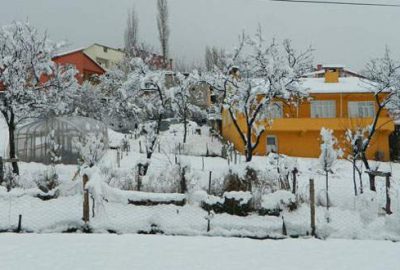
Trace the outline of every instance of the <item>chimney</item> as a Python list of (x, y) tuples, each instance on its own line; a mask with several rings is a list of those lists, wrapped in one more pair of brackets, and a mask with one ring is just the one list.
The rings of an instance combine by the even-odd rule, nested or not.
[(340, 73), (338, 68), (326, 68), (325, 71), (325, 83), (338, 83), (339, 81), (339, 75)]
[(318, 64), (317, 66), (317, 70), (315, 71), (321, 71), (323, 69), (323, 65), (322, 64)]

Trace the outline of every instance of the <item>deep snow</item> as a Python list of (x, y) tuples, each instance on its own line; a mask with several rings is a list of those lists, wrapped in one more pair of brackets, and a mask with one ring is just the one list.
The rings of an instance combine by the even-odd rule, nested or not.
[(53, 234), (0, 234), (0, 255), (1, 269), (6, 270), (35, 269), (46, 270), (81, 270), (93, 269), (100, 270), (104, 269), (177, 270), (240, 270), (247, 269), (252, 270), (261, 269), (288, 270), (298, 269), (317, 270), (338, 270), (351, 269), (374, 270), (397, 270), (400, 266), (400, 244), (386, 241), (314, 240), (293, 239), (280, 241), (241, 239), (235, 238), (179, 237), (136, 235), (127, 235)]

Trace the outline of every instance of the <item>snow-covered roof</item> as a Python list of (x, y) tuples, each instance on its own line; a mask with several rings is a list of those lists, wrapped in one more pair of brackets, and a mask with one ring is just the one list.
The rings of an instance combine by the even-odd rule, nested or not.
[(322, 68), (326, 69), (327, 68), (345, 68), (345, 66), (341, 64), (324, 64), (323, 63)]
[(367, 80), (356, 77), (340, 77), (338, 83), (326, 83), (324, 78), (301, 78), (302, 86), (308, 89), (309, 93), (371, 93), (375, 90), (372, 89), (372, 81), (370, 84)]
[(72, 49), (70, 50), (61, 52), (54, 55), (53, 57), (58, 57), (66, 55), (77, 52), (82, 51), (88, 47), (82, 47), (80, 48)]

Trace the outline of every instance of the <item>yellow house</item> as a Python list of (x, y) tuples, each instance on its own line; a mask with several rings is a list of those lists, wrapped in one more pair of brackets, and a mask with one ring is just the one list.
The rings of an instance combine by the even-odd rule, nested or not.
[[(264, 155), (271, 151), (291, 156), (317, 158), (320, 154), (320, 131), (322, 127), (332, 129), (341, 147), (345, 153), (350, 151), (350, 145), (346, 144), (345, 134), (348, 129), (354, 130), (358, 128), (363, 128), (371, 124), (377, 108), (371, 87), (362, 76), (339, 65), (319, 66), (318, 71), (305, 75), (302, 79), (303, 86), (308, 89), (309, 97), (306, 101), (300, 102), (296, 105), (276, 101), (272, 114), (273, 122), (258, 123), (266, 126), (266, 130), (253, 154), (258, 155)], [(379, 119), (375, 135), (367, 151), (367, 158), (386, 161), (390, 159), (389, 135), (394, 131), (394, 124), (385, 109)], [(224, 138), (232, 142), (238, 150), (244, 153), (244, 146), (228, 112), (225, 109), (222, 113), (222, 123), (221, 132)], [(245, 131), (245, 124), (242, 117), (238, 116), (238, 122), (241, 129)]]

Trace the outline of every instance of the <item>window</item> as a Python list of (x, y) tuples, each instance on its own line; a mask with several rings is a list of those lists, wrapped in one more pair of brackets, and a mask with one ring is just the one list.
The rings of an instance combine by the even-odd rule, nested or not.
[(311, 117), (314, 118), (335, 118), (336, 116), (336, 105), (335, 101), (329, 100), (325, 100), (327, 101), (311, 101)]
[(103, 47), (104, 54), (105, 53), (109, 52), (108, 51), (108, 48), (107, 47)]
[(283, 107), (282, 102), (274, 102), (269, 106), (269, 110), (267, 116), (270, 119), (283, 118)]
[(360, 118), (373, 117), (375, 113), (375, 103), (372, 101), (363, 101), (359, 102), (349, 102), (348, 105), (349, 117), (352, 118)]
[(267, 143), (267, 153), (272, 153), (270, 152), (277, 153), (278, 149), (277, 141), (277, 137), (273, 135), (268, 135), (266, 139)]

